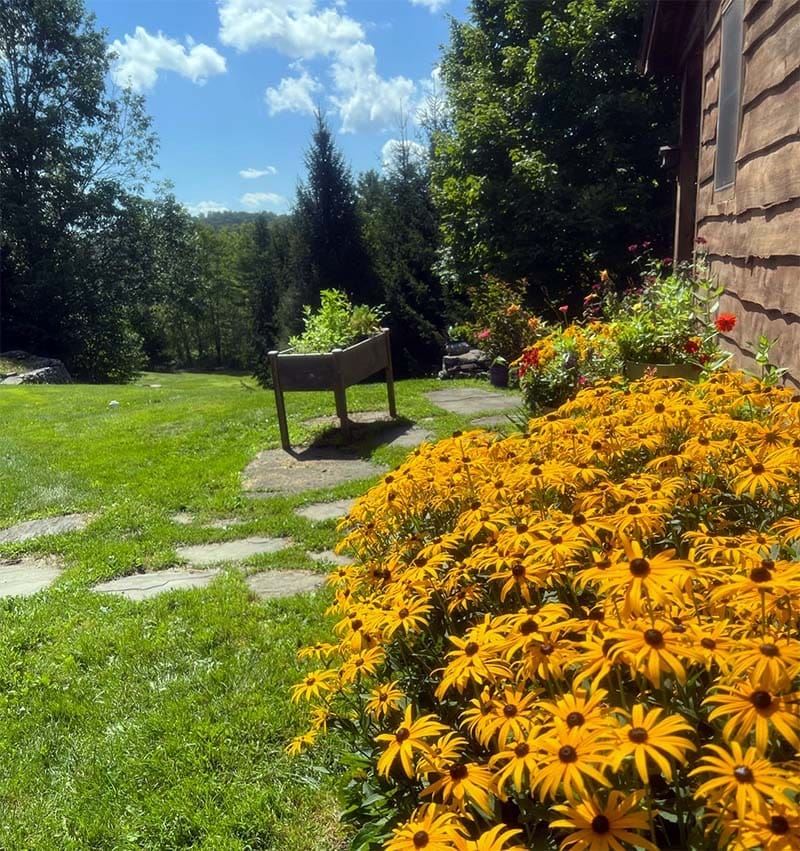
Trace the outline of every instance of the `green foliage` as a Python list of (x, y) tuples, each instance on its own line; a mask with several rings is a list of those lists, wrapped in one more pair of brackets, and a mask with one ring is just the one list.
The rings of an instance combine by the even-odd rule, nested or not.
[(440, 214), (443, 243), (439, 267), (449, 291), (462, 291), (486, 272), (505, 280), (528, 279), (531, 297), (540, 303), (576, 291), (596, 270), (593, 258), (600, 253), (613, 270), (624, 271), (629, 263), (623, 248), (635, 237), (665, 238), (670, 229), (671, 189), (660, 171), (657, 148), (672, 136), (677, 97), (674, 83), (646, 79), (635, 69), (643, 4), (638, 0), (544, 0), (532, 4), (523, 0), (472, 0), (470, 21), (452, 23), (451, 41), (441, 66), (450, 103), (452, 127), (434, 135), (433, 196)]
[(474, 343), (488, 354), (491, 360), (500, 359), (507, 364), (517, 358), (524, 348), (536, 339), (539, 322), (522, 306), (526, 296), (526, 286), (524, 281), (508, 283), (486, 274), (479, 285), (470, 289), (469, 296), (475, 322), (471, 334)]
[(372, 307), (363, 305), (353, 306), (344, 292), (336, 290), (323, 290), (320, 294), (321, 305), (316, 312), (309, 304), (303, 307), (304, 323), (304, 330), (301, 335), (290, 338), (289, 343), (296, 353), (322, 353), (329, 352), (335, 348), (344, 348), (379, 331), (381, 319), (384, 312), (382, 306)]

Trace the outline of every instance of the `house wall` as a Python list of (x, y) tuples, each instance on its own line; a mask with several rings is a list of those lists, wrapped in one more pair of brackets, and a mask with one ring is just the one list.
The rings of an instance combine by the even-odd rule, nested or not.
[(741, 123), (734, 188), (714, 192), (714, 173), (720, 69), (721, 14), (728, 0), (711, 0), (706, 4), (703, 58), (703, 96), (697, 190), (696, 235), (705, 240), (712, 271), (726, 289), (719, 310), (737, 315), (737, 327), (722, 343), (733, 352), (736, 365), (754, 369), (752, 357), (760, 334), (777, 341), (771, 351), (772, 362), (790, 368), (789, 382), (800, 387), (800, 0), (745, 0)]

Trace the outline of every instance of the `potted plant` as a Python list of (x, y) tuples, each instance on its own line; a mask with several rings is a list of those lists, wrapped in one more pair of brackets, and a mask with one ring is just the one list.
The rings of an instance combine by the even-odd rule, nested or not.
[(509, 382), (509, 368), (508, 363), (504, 357), (498, 355), (491, 364), (489, 371), (489, 380), (492, 385), (498, 387), (507, 387)]
[(321, 294), (321, 307), (315, 312), (308, 306), (304, 307), (304, 333), (289, 339), (290, 347), (282, 351), (275, 350), (268, 352), (282, 445), (288, 452), (290, 445), (284, 397), (285, 391), (333, 391), (337, 413), (345, 436), (349, 435), (349, 420), (347, 411), (346, 388), (381, 370), (385, 370), (390, 417), (396, 417), (396, 412), (389, 330), (380, 326), (383, 307), (353, 306), (345, 294), (336, 290), (323, 290)]

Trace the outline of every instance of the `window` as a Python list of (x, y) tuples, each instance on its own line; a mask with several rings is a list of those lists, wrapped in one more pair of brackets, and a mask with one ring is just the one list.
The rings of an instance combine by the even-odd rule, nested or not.
[(734, 185), (740, 120), (742, 63), (743, 13), (744, 0), (732, 0), (722, 16), (720, 85), (718, 103), (717, 147), (715, 168), (714, 185), (715, 191)]

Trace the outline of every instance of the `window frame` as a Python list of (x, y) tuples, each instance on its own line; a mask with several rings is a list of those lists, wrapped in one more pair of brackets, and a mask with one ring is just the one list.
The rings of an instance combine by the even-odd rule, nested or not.
[[(719, 70), (720, 78), (717, 103), (716, 147), (713, 180), (713, 192), (731, 194), (736, 182), (737, 164), (736, 157), (740, 141), (742, 117), (742, 99), (744, 71), (743, 45), (744, 39), (744, 0), (729, 0), (722, 10), (720, 17), (720, 47)], [(719, 183), (721, 126), (723, 125), (723, 93), (727, 79), (724, 69), (733, 67), (734, 59), (726, 63), (727, 56), (726, 45), (728, 51), (734, 50), (738, 61), (735, 65), (737, 70), (736, 91), (736, 109), (735, 122), (731, 120), (730, 126), (735, 128), (730, 142), (730, 179), (723, 183)], [(735, 7), (739, 15), (738, 28), (739, 44), (734, 48), (729, 39), (725, 39), (725, 18)], [(730, 104), (732, 95), (726, 95), (725, 103)], [(729, 164), (726, 159), (726, 170)]]

